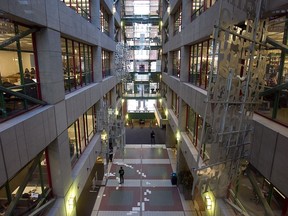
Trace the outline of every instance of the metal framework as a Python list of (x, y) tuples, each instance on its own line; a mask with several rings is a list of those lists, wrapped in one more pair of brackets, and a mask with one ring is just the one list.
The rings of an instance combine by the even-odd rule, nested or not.
[(126, 143), (125, 138), (125, 127), (123, 119), (118, 119), (114, 109), (108, 108), (104, 106), (104, 107), (97, 111), (96, 115), (97, 117), (97, 131), (101, 131), (105, 130), (106, 131), (108, 136), (107, 138), (107, 142), (103, 142), (101, 148), (101, 153), (103, 157), (106, 157), (106, 161), (108, 156), (109, 150), (109, 143), (111, 139), (113, 146), (117, 146), (117, 149), (120, 149), (122, 155), (123, 155), (125, 144)]
[(267, 20), (260, 20), (260, 14), (262, 7), (262, 0), (255, 1), (255, 4), (247, 12), (247, 19), (243, 28), (238, 26), (237, 20), (230, 20), (225, 16), (229, 16), (229, 6), (234, 3), (226, 0), (221, 0), (220, 4), (219, 19), (214, 29), (213, 40), (213, 52), (211, 70), (209, 76), (209, 86), (207, 92), (206, 104), (202, 130), (200, 141), (200, 149), (209, 149), (209, 158), (204, 163), (199, 152), (195, 169), (192, 193), (193, 195), (196, 187), (203, 192), (212, 191), (216, 196), (224, 197), (232, 181), (238, 178), (241, 171), (243, 159), (248, 158), (248, 152), (252, 139), (252, 117), (253, 113), (260, 101), (259, 93), (264, 90), (264, 79), (266, 64), (266, 55), (265, 44), (267, 28)]

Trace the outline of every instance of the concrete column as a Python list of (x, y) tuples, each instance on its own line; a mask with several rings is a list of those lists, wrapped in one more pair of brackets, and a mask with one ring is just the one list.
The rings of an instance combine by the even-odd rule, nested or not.
[(115, 52), (111, 52), (110, 55), (110, 68), (111, 74), (112, 76), (116, 76), (117, 75), (115, 69)]
[(101, 82), (102, 80), (102, 59), (101, 57), (102, 55), (101, 51), (102, 53), (102, 48), (99, 46), (95, 47), (93, 47), (93, 68), (94, 78), (94, 82)]
[(72, 183), (71, 174), (71, 166), (70, 155), (69, 142), (67, 130), (60, 135), (59, 135), (57, 139), (51, 143), (48, 147), (49, 161), (51, 173), (51, 177), (53, 190), (54, 195), (55, 195), (60, 198), (64, 198), (70, 187)]
[(41, 89), (42, 99), (49, 104), (55, 104), (63, 100), (65, 96), (64, 83), (64, 75), (62, 63), (61, 50), (61, 37), (60, 32), (47, 28), (40, 31), (39, 30), (36, 34), (37, 54), (40, 83)]
[(167, 87), (167, 95), (166, 93), (167, 97), (166, 95), (167, 99), (167, 108), (170, 109), (171, 109), (172, 99), (172, 95), (171, 97), (172, 93), (171, 89)]
[(192, 12), (191, 7), (192, 9), (192, 1), (190, 0), (182, 0), (182, 30), (183, 28), (183, 27), (188, 26), (191, 22), (191, 18)]
[(188, 82), (189, 76), (189, 70), (190, 62), (189, 64), (190, 58), (190, 46), (182, 46), (181, 49), (181, 58), (180, 79), (181, 82)]
[(178, 129), (181, 131), (179, 132), (184, 132), (186, 129), (186, 120), (187, 106), (185, 102), (179, 97), (179, 110), (178, 125)]
[(111, 95), (112, 99), (111, 97), (112, 108), (114, 108), (115, 110), (116, 106), (116, 101), (117, 97), (116, 90), (116, 86), (112, 89), (111, 90)]
[(170, 11), (169, 18), (169, 22), (168, 26), (169, 34), (169, 41), (172, 39), (174, 30), (174, 16), (170, 14), (172, 13)]
[(168, 75), (172, 75), (173, 71), (173, 52), (168, 52)]
[(110, 39), (111, 37), (114, 41), (114, 30), (115, 28), (114, 17), (112, 13), (110, 16), (109, 14), (109, 33)]
[(166, 147), (171, 148), (177, 147), (176, 146), (177, 142), (176, 137), (169, 123), (166, 127)]
[(91, 0), (91, 23), (98, 28), (99, 32), (101, 30), (100, 17), (100, 1), (98, 0)]

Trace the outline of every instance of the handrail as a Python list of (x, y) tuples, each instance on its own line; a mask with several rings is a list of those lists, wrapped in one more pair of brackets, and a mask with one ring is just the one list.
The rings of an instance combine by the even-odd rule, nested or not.
[(47, 105), (47, 103), (43, 101), (37, 99), (22, 93), (16, 92), (13, 91), (9, 89), (2, 86), (0, 86), (0, 92), (4, 92), (6, 93), (20, 98), (25, 99), (31, 102), (42, 105)]
[(268, 89), (264, 91), (259, 93), (259, 96), (264, 96), (272, 94), (278, 91), (280, 91), (286, 88), (288, 88), (288, 82), (281, 84), (274, 87)]

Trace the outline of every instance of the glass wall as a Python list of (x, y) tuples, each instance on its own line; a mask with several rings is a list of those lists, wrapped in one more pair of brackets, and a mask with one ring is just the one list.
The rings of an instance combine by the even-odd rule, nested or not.
[(68, 6), (74, 10), (83, 17), (89, 21), (91, 21), (90, 0), (60, 0), (62, 1)]
[(164, 36), (164, 43), (165, 43), (169, 41), (169, 22), (164, 26), (163, 27), (164, 33), (163, 38)]
[[(200, 143), (202, 134), (203, 122), (203, 118), (192, 109), (191, 107), (187, 106), (187, 107), (186, 130), (187, 134), (193, 144), (200, 152), (201, 156), (203, 160), (209, 159), (209, 155), (211, 155), (211, 143), (209, 143), (209, 139), (208, 139), (204, 137), (202, 141), (201, 148), (200, 150)], [(206, 122), (205, 127), (205, 131), (207, 136), (210, 132), (209, 130), (208, 132), (210, 126)]]
[(174, 34), (172, 35), (179, 34), (177, 33), (181, 32), (182, 26), (182, 6), (181, 4), (175, 13), (174, 16), (174, 32), (173, 30)]
[[(0, 25), (1, 29), (0, 34), (0, 39), (1, 43), (0, 48), (0, 86), (4, 88), (0, 92), (0, 122), (23, 111), (27, 110), (36, 105), (33, 99), (40, 99), (40, 89), (38, 75), (38, 71), (36, 53), (35, 37), (34, 33), (37, 30), (18, 24), (16, 24), (8, 19), (0, 18)], [(24, 95), (29, 96), (32, 100), (25, 99), (21, 96)]]
[(179, 113), (179, 98), (176, 93), (172, 91), (171, 98), (172, 96), (171, 100), (172, 104), (171, 102), (171, 107), (175, 115), (178, 117)]
[(0, 215), (6, 215), (8, 209), (13, 208), (9, 205), (13, 205), (15, 201), (16, 202), (15, 206), (12, 211), (14, 216), (29, 215), (47, 201), (52, 198), (47, 161), (47, 155), (44, 151), (42, 154), (37, 157), (29, 163), (27, 165), (5, 184), (0, 187)]
[[(250, 181), (248, 175), (252, 175), (257, 183), (258, 188), (263, 194), (264, 198), (267, 202), (274, 214), (274, 215), (285, 216), (287, 215), (288, 200), (285, 196), (283, 192), (277, 188), (267, 179), (258, 171), (250, 164), (247, 165), (241, 174), (241, 182), (246, 182), (241, 184), (231, 184), (231, 188), (233, 192), (229, 196), (230, 200), (236, 202), (235, 197), (243, 204), (243, 207), (250, 210), (249, 214), (257, 215), (264, 214), (265, 208), (260, 198), (256, 192), (255, 187)], [(247, 203), (247, 196), (250, 196), (249, 203)]]
[(112, 106), (112, 90), (108, 92), (103, 96), (103, 100), (104, 106), (111, 108)]
[(70, 152), (70, 157), (72, 166), (75, 165), (75, 164), (93, 137), (96, 133), (96, 105), (94, 105), (85, 113), (76, 120), (68, 129), (69, 144)]
[(101, 30), (102, 32), (109, 36), (109, 15), (103, 6), (101, 6), (100, 9), (100, 16)]
[(92, 47), (88, 45), (75, 41), (65, 38), (61, 38), (62, 59), (65, 91), (69, 92), (93, 82), (93, 74), (92, 67), (93, 69), (92, 57), (93, 59), (92, 51)]
[(209, 82), (209, 74), (211, 70), (212, 70), (213, 74), (217, 75), (218, 47), (217, 45), (216, 48), (215, 59), (213, 67), (215, 69), (212, 69), (212, 59), (213, 51), (212, 41), (213, 40), (209, 39), (196, 44), (192, 45), (190, 49), (190, 65), (189, 82), (195, 85), (204, 89), (207, 89)]
[(172, 68), (173, 66), (172, 71), (172, 76), (180, 77), (181, 61), (181, 51), (179, 50), (175, 51), (172, 52), (173, 57)]
[(163, 62), (163, 72), (166, 73), (168, 72), (168, 55), (167, 54), (163, 54), (162, 58)]
[[(272, 119), (278, 122), (283, 124), (288, 125), (288, 84), (288, 57), (287, 52), (285, 55), (285, 50), (281, 51), (281, 49), (274, 46), (268, 50), (268, 54), (266, 72), (266, 84), (263, 98), (263, 102), (259, 108), (258, 113), (264, 116)], [(270, 22), (268, 30), (268, 37), (280, 44), (288, 45), (288, 25), (287, 18), (284, 16), (281, 17), (274, 17)]]
[(109, 51), (103, 50), (102, 51), (102, 78), (104, 78), (108, 76), (111, 76), (111, 65), (110, 67), (111, 59), (111, 53)]
[(192, 21), (201, 14), (213, 5), (217, 0), (192, 0), (192, 14), (191, 19)]

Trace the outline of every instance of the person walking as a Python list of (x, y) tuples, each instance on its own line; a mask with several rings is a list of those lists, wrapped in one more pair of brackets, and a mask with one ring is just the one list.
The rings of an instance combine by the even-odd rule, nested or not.
[(123, 167), (121, 166), (119, 171), (120, 179), (120, 184), (123, 184), (124, 182), (124, 172), (125, 174)]
[(155, 132), (152, 130), (150, 135), (151, 139), (151, 144), (155, 144)]

